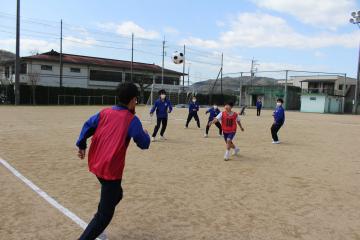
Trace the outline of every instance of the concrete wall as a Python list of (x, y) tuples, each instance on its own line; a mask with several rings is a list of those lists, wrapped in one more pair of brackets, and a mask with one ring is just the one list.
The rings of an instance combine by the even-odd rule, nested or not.
[(315, 95), (311, 94), (313, 95), (302, 95), (301, 98), (301, 107), (300, 111), (303, 112), (312, 112), (323, 113), (325, 112), (326, 96), (324, 95)]
[(325, 113), (341, 113), (342, 111), (342, 98), (333, 96), (321, 95), (310, 94), (308, 95), (302, 95), (301, 98), (301, 112), (306, 112)]

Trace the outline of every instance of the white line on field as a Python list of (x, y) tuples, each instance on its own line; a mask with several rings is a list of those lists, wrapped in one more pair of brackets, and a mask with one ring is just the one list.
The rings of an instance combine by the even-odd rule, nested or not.
[[(62, 213), (69, 218), (74, 222), (84, 229), (87, 227), (87, 223), (80, 218), (75, 214), (68, 209), (63, 206), (45, 192), (28, 179), (19, 172), (6, 161), (4, 159), (0, 158), (0, 163), (4, 166), (14, 175), (22, 181), (35, 192), (44, 199), (50, 204), (57, 209)], [(100, 240), (99, 238), (96, 239)]]

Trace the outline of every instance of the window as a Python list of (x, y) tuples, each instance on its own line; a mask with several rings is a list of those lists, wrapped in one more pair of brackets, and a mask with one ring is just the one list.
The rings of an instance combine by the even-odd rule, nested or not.
[(52, 71), (52, 66), (50, 65), (41, 65), (41, 70), (50, 71)]
[(339, 84), (339, 90), (343, 90), (343, 84)]
[(316, 97), (310, 97), (311, 102), (312, 101), (315, 101), (316, 99)]
[(102, 70), (90, 70), (90, 80), (96, 81), (100, 81), (117, 82), (122, 82), (122, 72), (100, 71)]
[[(164, 80), (163, 82), (164, 84), (175, 85), (179, 85), (180, 83), (180, 78), (178, 77), (172, 77), (164, 76)], [(161, 84), (162, 83), (162, 79), (161, 76), (157, 76), (156, 78), (156, 82), (157, 84)]]
[[(151, 84), (153, 83), (153, 79), (152, 75), (144, 74), (136, 74), (134, 73), (132, 78), (134, 83)], [(131, 73), (126, 73), (125, 76), (125, 81), (127, 82), (131, 82)]]
[(76, 73), (80, 73), (81, 71), (81, 69), (79, 68), (70, 68), (70, 72)]
[(20, 74), (26, 74), (27, 72), (27, 64), (26, 63), (22, 63), (20, 66)]

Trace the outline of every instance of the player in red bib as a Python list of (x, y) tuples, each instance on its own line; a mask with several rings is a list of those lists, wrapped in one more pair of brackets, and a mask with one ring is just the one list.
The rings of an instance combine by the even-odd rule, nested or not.
[(209, 127), (210, 126), (214, 123), (219, 122), (221, 122), (223, 134), (226, 144), (226, 151), (224, 157), (224, 161), (228, 161), (230, 157), (230, 150), (234, 148), (234, 155), (237, 155), (239, 153), (240, 149), (234, 145), (233, 140), (235, 136), (238, 124), (242, 132), (244, 129), (241, 124), (240, 117), (237, 113), (232, 111), (233, 104), (234, 103), (230, 102), (225, 105), (225, 111), (221, 112), (217, 116), (213, 121), (209, 123)]
[(121, 183), (125, 164), (126, 152), (132, 138), (140, 149), (148, 149), (150, 144), (150, 137), (145, 129), (144, 130), (139, 119), (135, 114), (135, 107), (137, 103), (137, 97), (139, 93), (137, 86), (131, 83), (124, 83), (119, 85), (117, 90), (118, 96), (118, 105), (103, 110), (89, 118), (85, 123), (76, 144), (79, 149), (78, 156), (84, 160), (87, 146), (86, 140), (92, 136), (90, 148), (88, 154), (88, 163), (89, 169), (98, 179), (101, 185), (101, 189), (100, 200), (97, 212), (79, 239), (80, 240), (93, 240), (97, 238), (103, 239), (107, 238), (102, 233), (109, 224), (113, 216), (116, 207), (122, 198), (123, 194)]

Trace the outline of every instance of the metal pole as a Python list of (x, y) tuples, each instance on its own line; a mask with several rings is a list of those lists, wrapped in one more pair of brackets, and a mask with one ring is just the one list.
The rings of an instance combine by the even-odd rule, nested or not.
[(223, 76), (223, 54), (222, 52), (221, 59), (221, 68), (220, 72), (221, 70), (220, 75), (220, 82), (221, 90), (222, 102), (223, 100), (223, 82), (222, 84)]
[(183, 74), (182, 78), (183, 82), (183, 88), (184, 88), (185, 74), (185, 63), (186, 59), (185, 54), (185, 46), (184, 44), (183, 51), (184, 56), (183, 67)]
[(190, 65), (191, 65), (189, 62), (188, 71), (188, 77), (187, 75), (188, 84), (187, 84), (189, 88), (190, 82), (190, 78), (189, 80), (190, 72)]
[(164, 65), (165, 49), (165, 36), (164, 39), (162, 43), (162, 69), (161, 82), (162, 86), (164, 83)]
[(284, 108), (287, 109), (288, 103), (287, 105), (287, 100), (288, 86), (287, 87), (288, 83), (288, 72), (289, 70), (284, 71), (286, 72), (285, 83), (284, 98)]
[(60, 27), (60, 89), (63, 85), (63, 67), (62, 50), (63, 35), (62, 31), (63, 29), (63, 25), (62, 20), (61, 18)]
[(133, 82), (133, 65), (134, 49), (134, 33), (132, 33), (132, 42), (131, 47), (132, 45), (131, 50), (131, 82)]
[(20, 103), (20, 59), (20, 0), (17, 0), (17, 7), (16, 26), (16, 51), (15, 70), (15, 94), (15, 105), (19, 105)]
[(353, 109), (353, 114), (357, 114), (358, 101), (359, 93), (360, 76), (360, 44), (359, 42), (359, 46), (358, 61), (357, 78), (355, 90), (355, 95)]
[(242, 99), (242, 80), (243, 72), (241, 72), (240, 75), (240, 86), (239, 101), (239, 107), (241, 107)]
[(346, 85), (347, 81), (347, 74), (344, 74), (344, 78), (343, 91), (343, 96), (342, 101), (343, 99), (342, 108), (342, 113), (345, 113), (346, 95), (347, 91)]

